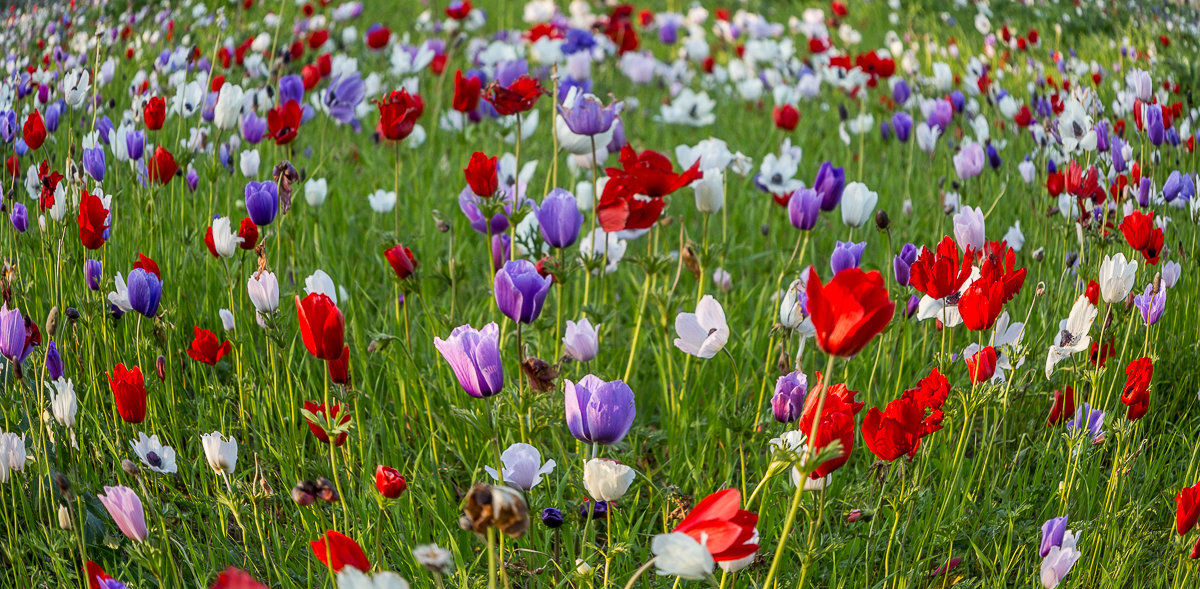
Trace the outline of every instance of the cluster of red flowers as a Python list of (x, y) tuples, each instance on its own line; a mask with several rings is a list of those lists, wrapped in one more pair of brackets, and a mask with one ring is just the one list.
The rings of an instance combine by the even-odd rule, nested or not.
[(638, 152), (627, 144), (622, 148), (619, 160), (622, 168), (607, 168), (608, 177), (596, 209), (597, 217), (602, 228), (608, 233), (628, 229), (645, 229), (655, 225), (665, 205), (664, 197), (700, 178), (699, 161), (683, 172), (676, 173), (671, 162), (666, 156), (652, 150)]
[(917, 259), (911, 266), (911, 285), (917, 290), (934, 299), (941, 299), (957, 292), (971, 275), (971, 266), (970, 261), (973, 257), (970, 247), (960, 256), (959, 247), (951, 237), (945, 236), (937, 246), (935, 251), (923, 248)]
[(1129, 363), (1126, 370), (1127, 380), (1122, 390), (1121, 402), (1128, 406), (1127, 418), (1131, 420), (1138, 420), (1147, 413), (1149, 406), (1149, 389), (1153, 374), (1153, 360), (1148, 357), (1142, 357)]
[(959, 311), (967, 328), (972, 331), (979, 331), (989, 329), (993, 327), (1002, 310), (1002, 306), (1017, 295), (1023, 286), (1026, 275), (1026, 268), (1015, 268), (1015, 251), (1003, 241), (987, 243), (983, 251), (979, 252), (983, 260), (980, 269), (980, 276), (964, 292), (959, 302)]
[[(823, 462), (814, 469), (809, 476), (814, 480), (824, 477), (838, 469), (848, 461), (853, 449), (855, 434), (855, 417), (866, 404), (854, 400), (859, 391), (851, 391), (843, 384), (830, 385), (827, 391), (822, 390), (825, 385), (822, 373), (816, 372), (814, 392), (806, 396), (804, 409), (798, 422), (799, 430), (811, 438), (808, 442), (809, 447), (818, 450), (825, 448), (835, 441), (841, 443), (841, 454)], [(815, 436), (812, 435), (815, 422), (819, 422)], [(824, 403), (820, 403), (823, 395)], [(818, 419), (818, 404), (820, 413)]]
[(942, 408), (950, 392), (949, 380), (935, 366), (931, 373), (920, 381), (916, 388), (908, 389), (897, 399), (890, 402), (882, 412), (877, 408), (870, 409), (863, 420), (862, 429), (864, 440), (870, 450), (880, 459), (889, 462), (906, 455), (911, 459), (918, 449), (922, 439), (942, 428), (943, 415)]
[(417, 120), (424, 113), (424, 101), (419, 94), (409, 94), (405, 88), (391, 93), (386, 99), (377, 102), (380, 113), (379, 132), (382, 137), (394, 141), (400, 141), (408, 137), (412, 132)]

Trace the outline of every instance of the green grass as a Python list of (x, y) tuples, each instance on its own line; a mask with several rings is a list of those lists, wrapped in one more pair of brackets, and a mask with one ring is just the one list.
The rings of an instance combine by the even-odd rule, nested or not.
[[(837, 212), (823, 215), (801, 259), (786, 265), (797, 236), (782, 210), (744, 178), (728, 175), (726, 208), (705, 225), (686, 188), (670, 199), (665, 222), (630, 247), (617, 273), (590, 279), (590, 304), (584, 307), (584, 272), (569, 270), (523, 338), (531, 355), (556, 363), (563, 320), (587, 316), (601, 327), (601, 354), (587, 365), (561, 363), (562, 377), (625, 378), (637, 395), (638, 416), (627, 439), (601, 453), (635, 467), (639, 477), (606, 521), (584, 533), (582, 465), (589, 452), (566, 431), (561, 391), (518, 394), (517, 332), (492, 301), (486, 244), (456, 209), (469, 153), (510, 151), (489, 121), (460, 136), (437, 130), (435, 115), (448, 106), (452, 84), (421, 73), (428, 140), (416, 150), (401, 147), (397, 211), (378, 215), (365, 202), (369, 192), (393, 188), (396, 151), (318, 117), (302, 128), (293, 153), (261, 143), (262, 171), (288, 156), (304, 176), (328, 178), (330, 196), (320, 209), (306, 205), (300, 185), (291, 212), (262, 232), (268, 264), (281, 280), (281, 307), (272, 330), (258, 328), (244, 284), (257, 265), (252, 253), (240, 252), (226, 264), (209, 256), (202, 239), (212, 214), (243, 218), (241, 174), (229, 175), (206, 155), (191, 160), (203, 179), (193, 195), (178, 178), (165, 187), (141, 188), (128, 168), (110, 163), (104, 189), (113, 196), (112, 239), (100, 250), (105, 280), (99, 293), (86, 290), (73, 217), (18, 236), (7, 224), (0, 234), (14, 304), (40, 323), (58, 307), (57, 343), (80, 401), (73, 449), (61, 428), (36, 424), (49, 405), (39, 347), (20, 382), (4, 370), (3, 430), (25, 434), (31, 462), (0, 488), (0, 584), (15, 587), (81, 587), (81, 563), (92, 559), (132, 588), (208, 586), (224, 567), (236, 565), (272, 587), (331, 586), (307, 544), (331, 528), (358, 540), (379, 570), (395, 570), (416, 586), (434, 586), (410, 554), (417, 544), (436, 543), (453, 551), (456, 569), (445, 585), (477, 588), (487, 581), (486, 545), (457, 526), (464, 493), (494, 461), (492, 447), (528, 440), (559, 465), (527, 498), (534, 521), (525, 537), (502, 544), (508, 580), (517, 587), (620, 586), (648, 559), (650, 538), (673, 527), (694, 501), (725, 487), (752, 491), (769, 470), (769, 440), (785, 430), (770, 417), (769, 403), (781, 353), (795, 359), (799, 337), (776, 328), (775, 290), (811, 263), (828, 275), (828, 253), (847, 233)], [(1048, 518), (1068, 514), (1083, 556), (1063, 583), (1069, 587), (1191, 587), (1198, 577), (1190, 543), (1174, 533), (1174, 495), (1197, 480), (1197, 329), (1196, 226), (1184, 210), (1170, 209), (1166, 257), (1185, 266), (1162, 320), (1147, 334), (1135, 310), (1112, 309), (1117, 355), (1098, 371), (1077, 355), (1047, 381), (1042, 370), (1046, 348), (1077, 294), (1075, 281), (1096, 278), (1103, 255), (1130, 251), (1118, 233), (1085, 232), (1083, 252), (1062, 215), (1048, 215), (1044, 178), (1025, 186), (1014, 168), (1033, 143), (992, 126), (1007, 142), (1004, 166), (961, 188), (962, 202), (987, 211), (988, 238), (997, 239), (1018, 219), (1028, 240), (1017, 262), (1028, 269), (1026, 287), (1006, 308), (1015, 322), (1027, 317), (1023, 364), (1004, 385), (970, 386), (964, 362), (949, 359), (977, 337), (958, 327), (944, 340), (932, 323), (897, 318), (858, 358), (836, 361), (833, 374), (870, 406), (883, 406), (940, 363), (953, 384), (943, 430), (926, 439), (915, 459), (880, 468), (859, 435), (851, 458), (824, 493), (804, 493), (790, 537), (779, 537), (794, 489), (786, 473), (768, 480), (756, 504), (762, 548), (754, 566), (720, 580), (723, 586), (761, 586), (776, 548), (784, 542), (778, 582), (795, 586), (803, 563), (812, 563), (806, 582), (819, 587), (1037, 586), (1039, 527)], [(862, 266), (890, 274), (892, 253), (907, 241), (930, 246), (953, 228), (937, 201), (956, 177), (945, 137), (931, 159), (873, 131), (845, 146), (837, 138), (836, 106), (858, 107), (826, 86), (820, 98), (801, 103), (801, 126), (788, 137), (805, 150), (799, 176), (808, 183), (826, 158), (878, 192), (892, 223), (890, 235), (868, 227), (852, 235), (868, 243)], [(612, 66), (594, 65), (597, 92), (638, 99), (623, 118), (632, 145), (668, 153), (713, 134), (758, 162), (785, 137), (770, 124), (770, 104), (747, 104), (716, 89), (717, 124), (701, 130), (661, 125), (652, 119), (666, 92), (657, 84), (636, 88)], [(992, 22), (1041, 29), (1044, 46), (1032, 55), (1052, 71), (1046, 50), (1072, 48), (1107, 67), (1119, 54), (1107, 41), (1127, 34), (1138, 47), (1155, 43), (1161, 26), (1123, 9), (1113, 16), (1088, 11), (1056, 36), (1052, 25), (1069, 2), (1032, 9), (1002, 2)], [(323, 365), (305, 352), (291, 300), (318, 268), (342, 287), (353, 387), (330, 387)], [(468, 398), (432, 344), (460, 324), (480, 325), (500, 322), (507, 389), (490, 401)], [(109, 319), (104, 295), (140, 252), (159, 262), (165, 283), (160, 320)], [(676, 313), (693, 310), (701, 292), (719, 299), (731, 324), (730, 358), (690, 359), (672, 345)], [(1053, 390), (1068, 386), (1106, 412), (1104, 444), (1092, 446), (1045, 424)], [(573, 189), (576, 180), (552, 151), (547, 98), (535, 136), (521, 145), (521, 161), (539, 161), (528, 195), (539, 200), (549, 185)], [(900, 15), (916, 39), (957, 38), (965, 58), (983, 46), (966, 10), (949, 26), (931, 6), (913, 2)], [(114, 483), (132, 487), (146, 504), (150, 540), (141, 547), (123, 538), (95, 496)], [(142, 366), (150, 396), (147, 420), (133, 427), (118, 418), (105, 375), (119, 362)], [(351, 407), (350, 440), (333, 454), (310, 434), (300, 412), (304, 401), (329, 397)], [(1156, 358), (1150, 413), (1132, 424), (1117, 400), (1127, 362), (1145, 354)], [(179, 476), (121, 471), (138, 431), (155, 434), (178, 452)], [(219, 308), (234, 310), (233, 353), (213, 368), (187, 359), (193, 324), (220, 333)], [(199, 435), (216, 430), (237, 438), (241, 451), (230, 491), (205, 463)], [(400, 290), (381, 252), (399, 242), (411, 247), (421, 265), (401, 311), (394, 302)], [(889, 28), (884, 2), (853, 6), (849, 22), (864, 32), (863, 50), (878, 46)], [(287, 494), (294, 483), (323, 476), (337, 481), (342, 501), (299, 508)], [(58, 170), (93, 118), (71, 112), (45, 150)], [(372, 481), (376, 464), (392, 465), (408, 478), (409, 491), (381, 509)], [(1175, 33), (1154, 76), (1173, 70), (1182, 84), (1197, 40)], [(1164, 147), (1163, 164), (1144, 168), (1160, 187), (1171, 170), (1196, 171), (1193, 153)], [(106, 89), (124, 109), (130, 99), (116, 90), (159, 51), (156, 46), (138, 62), (119, 61), (117, 79)], [(375, 4), (355, 26), (380, 20), (403, 32), (411, 13)], [(701, 253), (701, 283), (668, 256), (687, 240)], [(148, 140), (176, 145), (185, 123), (174, 116)], [(519, 6), (496, 8), (487, 29), (519, 25)], [(799, 359), (810, 378), (827, 360), (811, 340)], [(568, 524), (552, 531), (535, 519), (545, 506), (563, 509)], [(804, 6), (754, 2), (778, 23)], [(361, 71), (384, 70), (386, 58), (355, 49)], [(709, 278), (718, 266), (732, 273), (733, 289), (721, 293)], [(964, 560), (948, 576), (930, 579), (930, 572), (953, 556)], [(210, 53), (215, 30), (191, 30), (192, 41)], [(1024, 72), (997, 81), (1025, 99)], [(59, 530), (56, 512), (61, 504), (73, 511), (74, 530)], [(255, 6), (239, 26), (257, 31), (266, 8)], [(864, 104), (879, 122), (887, 115), (875, 93)], [(902, 305), (913, 291), (889, 281), (892, 298)], [(641, 582), (667, 588), (675, 581), (648, 574)], [(157, 356), (166, 359), (166, 380), (152, 376)], [(849, 524), (844, 517), (854, 508), (874, 516)], [(1069, 251), (1083, 254), (1077, 271), (1065, 268)], [(591, 565), (592, 577), (575, 575), (577, 557)], [(447, 73), (463, 66), (463, 56), (452, 53)], [(61, 474), (71, 485), (63, 494), (52, 481)], [(1108, 79), (1099, 91), (1107, 104), (1113, 96)], [(68, 306), (81, 313), (76, 323), (64, 319)], [(1138, 292), (1152, 275), (1139, 267)], [(282, 2), (288, 22), (296, 6)]]

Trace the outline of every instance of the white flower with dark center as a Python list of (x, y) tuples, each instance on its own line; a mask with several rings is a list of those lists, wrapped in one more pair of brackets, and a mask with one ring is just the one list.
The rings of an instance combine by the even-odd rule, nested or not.
[(1088, 350), (1091, 343), (1089, 332), (1098, 314), (1097, 308), (1091, 304), (1086, 295), (1080, 295), (1075, 302), (1067, 319), (1060, 322), (1058, 334), (1054, 337), (1054, 342), (1049, 348), (1045, 370), (1046, 377), (1050, 378), (1057, 363), (1076, 353)]
[(712, 358), (724, 347), (729, 337), (729, 329), (724, 312), (720, 304), (710, 295), (705, 295), (698, 304), (695, 313), (681, 313), (676, 317), (675, 324), (678, 337), (674, 340), (675, 346), (686, 353), (704, 359)]
[(176, 473), (177, 469), (175, 451), (172, 447), (161, 444), (157, 435), (147, 437), (143, 432), (139, 432), (137, 441), (131, 442), (132, 449), (146, 467), (153, 471), (166, 474)]

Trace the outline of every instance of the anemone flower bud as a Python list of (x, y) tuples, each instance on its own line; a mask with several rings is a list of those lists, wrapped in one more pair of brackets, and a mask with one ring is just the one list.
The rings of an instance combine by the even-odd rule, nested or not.
[(625, 494), (634, 480), (636, 472), (628, 466), (612, 460), (594, 458), (585, 463), (583, 482), (588, 493), (594, 500), (610, 502), (621, 499)]
[(607, 382), (589, 374), (576, 383), (566, 379), (564, 384), (567, 427), (573, 436), (585, 443), (610, 445), (620, 442), (628, 432), (636, 415), (636, 410), (634, 394), (630, 387), (619, 379)]
[(97, 496), (120, 530), (127, 538), (139, 542), (144, 542), (148, 536), (148, 530), (145, 522), (144, 511), (141, 501), (133, 490), (124, 486), (105, 487), (104, 488), (105, 493)]
[(515, 322), (527, 324), (532, 323), (539, 316), (545, 299), (553, 282), (550, 278), (540, 276), (534, 264), (526, 260), (519, 259), (506, 262), (496, 275), (494, 280), (495, 300), (500, 311)]
[(501, 532), (513, 538), (517, 538), (523, 535), (529, 524), (528, 507), (524, 498), (519, 492), (507, 487), (478, 483), (472, 487), (468, 494), (460, 524), (465, 529), (472, 530), (478, 534), (484, 534), (489, 527), (495, 527)]

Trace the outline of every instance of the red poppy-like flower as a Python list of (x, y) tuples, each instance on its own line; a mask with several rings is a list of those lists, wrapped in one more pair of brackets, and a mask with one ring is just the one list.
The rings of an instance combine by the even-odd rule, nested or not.
[(277, 145), (285, 145), (291, 142), (296, 138), (303, 114), (303, 109), (296, 100), (289, 100), (267, 112), (267, 118), (269, 135)]
[(456, 0), (449, 3), (444, 10), (445, 14), (450, 18), (454, 20), (462, 20), (466, 18), (472, 10), (472, 6), (469, 0)]
[(623, 4), (615, 7), (604, 23), (604, 32), (618, 49), (619, 55), (637, 49), (640, 43), (632, 21), (633, 5)]
[(300, 73), (303, 85), (306, 91), (310, 91), (317, 86), (321, 79), (322, 75), (318, 67), (311, 64), (302, 67)]
[(838, 0), (833, 0), (831, 3), (831, 11), (839, 18), (845, 18), (848, 14), (848, 10), (846, 4)]
[(100, 582), (101, 581), (113, 578), (106, 573), (102, 567), (93, 561), (89, 560), (85, 563), (84, 570), (88, 583), (89, 589), (101, 589)]
[(1155, 226), (1153, 219), (1153, 212), (1148, 214), (1135, 210), (1123, 220), (1119, 227), (1130, 247), (1141, 253), (1149, 264), (1154, 265), (1158, 263), (1163, 246), (1164, 238), (1162, 229)]
[(206, 228), (206, 233), (204, 238), (204, 242), (209, 253), (215, 258), (219, 258), (220, 256), (215, 247), (215, 242), (211, 225)]
[(1054, 172), (1047, 175), (1046, 186), (1049, 196), (1057, 197), (1065, 191), (1065, 180), (1064, 175), (1060, 172)]
[(232, 566), (228, 566), (223, 572), (219, 574), (215, 583), (211, 589), (267, 589), (267, 586), (260, 583), (249, 574)]
[(138, 256), (138, 260), (132, 264), (132, 268), (135, 269), (140, 268), (149, 273), (153, 274), (161, 280), (162, 279), (159, 267), (155, 261), (143, 254), (139, 253)]
[(1177, 531), (1181, 536), (1195, 528), (1200, 520), (1200, 482), (1197, 482), (1194, 486), (1183, 488), (1176, 497), (1177, 510), (1176, 517)]
[(968, 246), (966, 253), (960, 256), (959, 247), (951, 237), (945, 236), (936, 248), (936, 253), (925, 247), (911, 267), (911, 283), (913, 287), (934, 299), (941, 299), (957, 292), (970, 276), (972, 252)]
[(115, 366), (113, 372), (107, 375), (118, 413), (124, 422), (135, 424), (140, 423), (145, 420), (147, 409), (147, 396), (143, 376), (139, 367), (134, 366), (132, 370), (126, 369), (125, 364), (121, 363)]
[(1003, 285), (1003, 302), (1007, 302), (1017, 295), (1023, 286), (1026, 276), (1026, 268), (1015, 268), (1015, 251), (1004, 241), (991, 241), (986, 243), (984, 248), (980, 251), (983, 261), (980, 268), (980, 274), (982, 279), (998, 282)]
[(466, 168), (463, 169), (464, 176), (473, 193), (480, 197), (489, 198), (496, 194), (499, 188), (497, 157), (488, 157), (485, 153), (477, 151), (472, 154)]
[(148, 163), (147, 169), (149, 178), (154, 181), (165, 185), (174, 177), (179, 169), (174, 157), (170, 152), (160, 145), (156, 147), (153, 157)]
[(807, 287), (808, 307), (819, 347), (826, 353), (846, 358), (856, 355), (877, 335), (888, 325), (894, 315), (895, 305), (889, 296), (881, 275), (878, 271), (865, 272), (858, 268), (852, 268), (841, 271), (827, 284), (823, 285), (814, 267), (810, 269)]
[(913, 397), (906, 394), (890, 402), (882, 412), (877, 408), (871, 408), (865, 416), (862, 426), (863, 438), (869, 449), (881, 460), (890, 462), (904, 455), (914, 456), (919, 446), (924, 428), (925, 409)]
[(376, 470), (375, 481), (378, 492), (384, 497), (391, 499), (398, 498), (407, 488), (407, 483), (405, 478), (394, 468), (382, 465), (378, 465)]
[(370, 563), (361, 547), (352, 539), (336, 531), (329, 530), (321, 537), (309, 543), (311, 547), (315, 557), (334, 572), (339, 572), (346, 566), (351, 566), (361, 571), (370, 571)]
[(675, 173), (671, 161), (665, 156), (652, 150), (638, 152), (627, 144), (621, 149), (620, 158), (621, 168), (608, 168), (609, 178), (625, 176), (631, 177), (638, 185), (640, 194), (652, 197), (660, 197), (665, 196), (699, 179), (702, 175), (699, 160), (682, 173)]
[(349, 385), (350, 381), (349, 372), (349, 347), (344, 347), (341, 355), (336, 359), (327, 362), (327, 368), (331, 381), (337, 384), (345, 385)]
[[(243, 240), (238, 246), (244, 250), (253, 250), (256, 246), (259, 235), (259, 229), (248, 216), (242, 220), (239, 228), (238, 235)], [(209, 230), (211, 233), (211, 224)]]
[(307, 43), (310, 49), (316, 50), (326, 43), (329, 38), (329, 33), (328, 29), (320, 29), (320, 30), (312, 32), (307, 39)]
[(1022, 128), (1027, 127), (1033, 122), (1033, 118), (1031, 110), (1029, 109), (1028, 105), (1022, 105), (1018, 112), (1015, 114), (1013, 119), (1016, 124)]
[(919, 381), (917, 387), (905, 391), (903, 395), (912, 397), (924, 411), (928, 411), (923, 420), (922, 437), (935, 433), (941, 429), (944, 416), (942, 408), (950, 392), (949, 380), (941, 373), (936, 365), (927, 376)]
[(47, 132), (44, 121), (38, 109), (34, 109), (28, 116), (22, 127), (23, 139), (30, 150), (37, 150), (42, 146), (46, 138)]
[(730, 488), (711, 494), (696, 505), (673, 531), (685, 534), (704, 545), (716, 562), (736, 560), (754, 554), (758, 549), (758, 545), (751, 542), (758, 519), (757, 514), (740, 508), (740, 494), (737, 489)]
[(420, 94), (409, 94), (406, 89), (390, 92), (386, 100), (376, 101), (380, 112), (379, 130), (382, 137), (394, 141), (401, 141), (411, 134), (418, 118), (424, 113), (424, 102)]
[(482, 83), (480, 78), (476, 76), (464, 76), (462, 71), (458, 70), (455, 75), (454, 92), (452, 106), (454, 110), (464, 113), (472, 112), (477, 108), (481, 95)]
[(547, 93), (538, 80), (527, 75), (522, 75), (506, 87), (494, 82), (488, 86), (483, 96), (495, 109), (502, 116), (512, 115), (528, 111), (533, 108), (540, 96)]
[(633, 177), (625, 175), (610, 177), (605, 184), (599, 202), (596, 206), (596, 213), (600, 224), (606, 233), (630, 229), (645, 229), (651, 227), (658, 220), (666, 202), (661, 198), (648, 197), (640, 192), (641, 187)]
[(958, 304), (958, 308), (965, 326), (971, 331), (980, 331), (990, 329), (995, 323), (1003, 308), (1004, 296), (1004, 283), (981, 278), (971, 284), (962, 295)]
[(1048, 424), (1055, 425), (1062, 423), (1067, 419), (1074, 415), (1075, 409), (1075, 398), (1073, 386), (1068, 386), (1061, 391), (1057, 390), (1053, 393), (1054, 397), (1053, 404), (1048, 416)]
[(880, 56), (875, 50), (855, 56), (855, 65), (864, 72), (874, 77), (889, 78), (895, 73), (895, 63), (893, 58)]
[(310, 354), (322, 360), (334, 360), (340, 357), (345, 346), (344, 333), (345, 324), (343, 314), (328, 296), (315, 291), (303, 299), (296, 295), (295, 300), (302, 337), (305, 345)]
[(792, 132), (796, 127), (800, 119), (800, 114), (796, 107), (790, 104), (774, 107), (772, 114), (775, 126), (785, 131)]
[(1108, 341), (1102, 342), (1098, 340), (1092, 342), (1089, 352), (1089, 362), (1093, 365), (1104, 367), (1108, 359), (1112, 358), (1116, 353), (1115, 337), (1109, 337)]
[(78, 224), (80, 239), (85, 248), (93, 250), (99, 249), (105, 242), (105, 233), (109, 228), (109, 211), (105, 208), (101, 199), (96, 195), (92, 194), (85, 189), (82, 194), (79, 210)]
[(366, 44), (370, 49), (379, 50), (386, 46), (391, 36), (391, 31), (388, 27), (382, 26), (377, 26), (367, 32), (366, 39)]
[(166, 106), (165, 101), (162, 97), (156, 96), (149, 99), (143, 110), (144, 122), (147, 128), (151, 130), (160, 130), (165, 120), (166, 112)]
[[(819, 450), (835, 440), (842, 442), (842, 454), (824, 462), (809, 476), (813, 479), (818, 479), (832, 472), (847, 462), (853, 448), (854, 434), (854, 416), (864, 407), (864, 403), (855, 401), (858, 391), (851, 391), (843, 383), (830, 386), (824, 394), (825, 399), (821, 411), (820, 425), (815, 440), (810, 446)], [(824, 384), (823, 374), (817, 372), (810, 393), (806, 396), (804, 408), (797, 423), (800, 430), (807, 435), (811, 434)]]
[(1127, 418), (1131, 420), (1138, 420), (1147, 413), (1149, 405), (1149, 389), (1153, 375), (1153, 361), (1148, 357), (1143, 357), (1132, 361), (1127, 366), (1127, 380), (1122, 391), (1121, 402), (1128, 406)]
[[(342, 405), (333, 404), (328, 406), (310, 401), (305, 401), (304, 406), (305, 410), (325, 420), (324, 423), (336, 424), (338, 427), (351, 421), (351, 417), (348, 412), (342, 414), (340, 419), (338, 418)], [(315, 437), (323, 443), (329, 443), (330, 439), (327, 432), (320, 422), (307, 418), (308, 427)], [(334, 446), (342, 446), (348, 438), (348, 432), (342, 432), (337, 436)]]
[(405, 280), (413, 274), (418, 264), (410, 249), (398, 244), (389, 249), (385, 250), (384, 254), (388, 262), (391, 266), (397, 278), (401, 280)]
[(38, 177), (41, 187), (39, 195), (39, 210), (43, 212), (53, 207), (55, 203), (55, 193), (59, 183), (63, 178), (63, 174), (57, 171), (51, 171), (47, 160), (43, 160), (38, 169)]
[(227, 340), (220, 344), (218, 337), (209, 330), (194, 326), (194, 338), (191, 346), (187, 351), (188, 356), (195, 361), (210, 365), (214, 365), (226, 354), (230, 353), (232, 349), (231, 343)]
[(995, 374), (997, 359), (997, 355), (995, 349), (991, 346), (987, 346), (965, 359), (967, 365), (970, 378), (972, 383), (982, 383), (991, 379)]
[(1100, 293), (1099, 283), (1095, 280), (1089, 280), (1085, 287), (1084, 295), (1094, 307), (1098, 304)]

